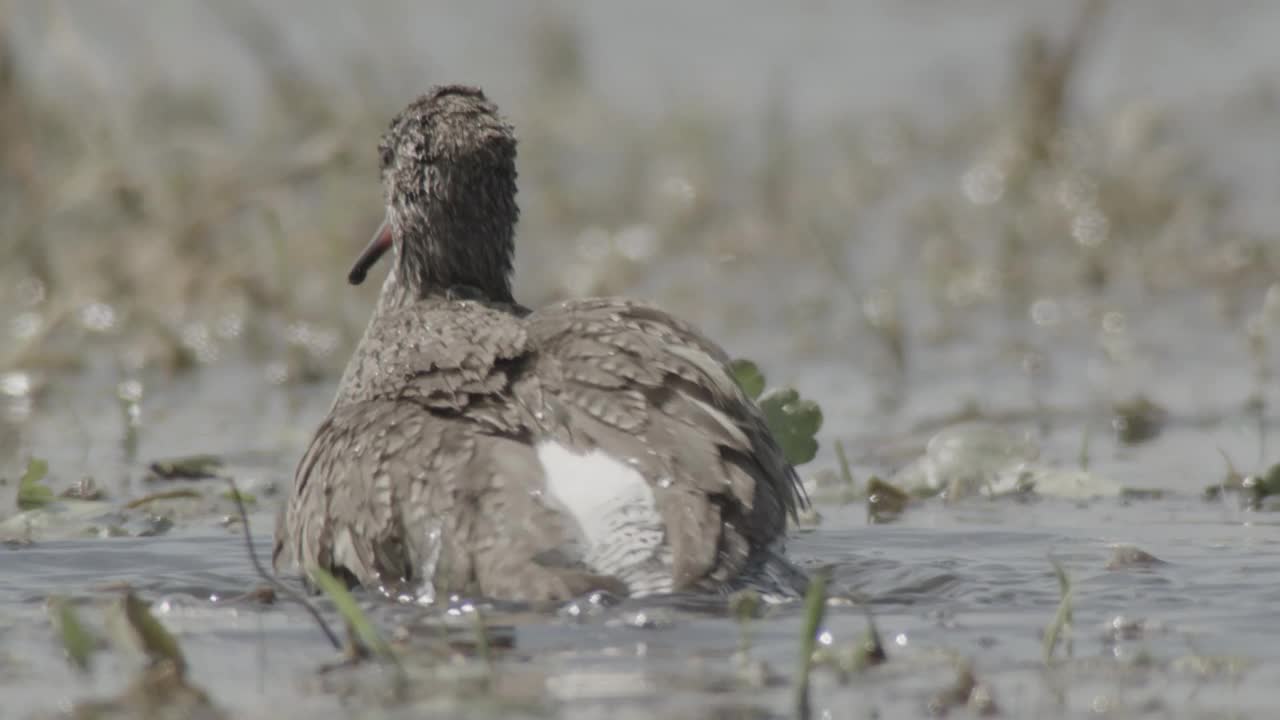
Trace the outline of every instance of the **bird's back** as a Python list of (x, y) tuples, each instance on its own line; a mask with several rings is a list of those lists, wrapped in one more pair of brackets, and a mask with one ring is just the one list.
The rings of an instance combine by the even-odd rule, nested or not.
[(686, 324), (644, 304), (608, 299), (564, 302), (526, 315), (515, 308), (470, 301), (427, 300), (375, 318), (352, 359), (334, 404), (297, 470), (293, 492), (277, 533), (277, 564), (290, 560), (346, 573), (354, 581), (420, 597), (464, 591), (514, 600), (559, 600), (600, 588), (636, 595), (734, 586), (764, 564), (781, 562), (772, 550), (802, 498), (796, 479), (756, 408), (731, 379), (723, 351)]
[[(614, 478), (619, 494), (638, 498), (617, 508), (618, 517), (634, 525), (642, 507), (662, 531), (666, 590), (723, 589), (772, 553), (770, 548), (784, 536), (788, 519), (804, 501), (797, 477), (770, 433), (760, 412), (733, 380), (724, 351), (691, 326), (650, 305), (612, 298), (565, 301), (533, 312), (524, 326), (537, 352), (531, 374), (552, 389), (538, 452), (543, 458), (591, 458), (600, 466), (606, 457), (645, 483), (637, 488)], [(606, 536), (605, 546), (626, 539), (601, 531), (617, 520), (607, 513), (578, 512), (574, 516), (586, 535)], [(566, 475), (563, 482), (549, 472), (548, 485), (553, 494), (571, 500), (594, 491), (589, 478)], [(619, 478), (627, 473), (597, 471), (597, 477)]]

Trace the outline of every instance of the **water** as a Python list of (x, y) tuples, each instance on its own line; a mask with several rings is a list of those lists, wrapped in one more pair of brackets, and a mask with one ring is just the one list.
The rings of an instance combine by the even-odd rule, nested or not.
[[(858, 320), (863, 290), (899, 272), (918, 247), (891, 204), (857, 225), (862, 243), (844, 275), (769, 257), (732, 265), (657, 261), (625, 291), (655, 297), (820, 403), (826, 415), (823, 453), (805, 472), (834, 466), (832, 439), (846, 443), (858, 478), (891, 473), (919, 455), (928, 437), (970, 400), (1035, 440), (1046, 463), (1075, 468), (1087, 436), (1090, 471), (1126, 487), (1165, 491), (1158, 499), (928, 501), (911, 508), (893, 525), (867, 525), (863, 504), (820, 504), (822, 524), (797, 533), (790, 552), (807, 567), (832, 566), (835, 588), (865, 595), (891, 661), (861, 675), (815, 670), (815, 717), (917, 717), (952, 683), (965, 660), (1006, 717), (1271, 717), (1280, 669), (1280, 585), (1275, 514), (1200, 499), (1201, 490), (1225, 477), (1224, 452), (1242, 472), (1255, 472), (1277, 460), (1275, 432), (1261, 436), (1243, 407), (1260, 396), (1275, 427), (1278, 389), (1256, 381), (1257, 365), (1280, 367), (1275, 343), (1254, 359), (1214, 284), (1163, 294), (1125, 276), (1105, 294), (1082, 289), (1046, 294), (1055, 324), (993, 306), (941, 318), (911, 277), (902, 281), (908, 356), (902, 394), (887, 405), (883, 352)], [(515, 624), (515, 652), (498, 654), (493, 684), (500, 701), (480, 701), (465, 683), (443, 682), (409, 708), (383, 707), (388, 671), (317, 671), (337, 657), (299, 608), (232, 599), (258, 584), (218, 481), (195, 481), (205, 500), (176, 506), (176, 527), (157, 537), (87, 538), (85, 528), (145, 528), (145, 510), (105, 519), (98, 512), (37, 530), (32, 545), (0, 546), (0, 686), (6, 718), (57, 711), (73, 700), (118, 693), (139, 663), (116, 653), (101, 654), (91, 677), (75, 676), (56, 645), (42, 603), (53, 593), (75, 597), (91, 622), (127, 582), (180, 637), (195, 682), (236, 718), (473, 716), (769, 717), (788, 715), (801, 623), (799, 607), (776, 607), (751, 625), (751, 657), (769, 668), (740, 672), (736, 621), (687, 603), (624, 604), (575, 616), (495, 613), (490, 622)], [(873, 124), (895, 111), (941, 126), (1000, 95), (1017, 32), (1034, 22), (1058, 31), (1070, 21), (1066, 3), (809, 2), (786, 12), (771, 3), (554, 4), (585, 39), (587, 83), (611, 104), (642, 119), (687, 102), (743, 121), (725, 131), (748, 139), (779, 83), (789, 83), (796, 132), (807, 133), (841, 112)], [(48, 458), (57, 490), (91, 474), (118, 502), (169, 487), (144, 481), (148, 460), (196, 453), (223, 455), (240, 484), (258, 497), (251, 518), (259, 554), (266, 556), (280, 492), (331, 398), (332, 382), (280, 385), (252, 353), (234, 354), (188, 375), (122, 371), (107, 344), (86, 343), (86, 368), (69, 376), (50, 371), (27, 419), (2, 426), (8, 478), (26, 456)], [(1280, 7), (1262, 3), (1152, 2), (1118, 6), (1081, 71), (1077, 112), (1101, 111), (1132, 95), (1168, 105), (1208, 168), (1230, 179), (1232, 218), (1260, 233), (1275, 226), (1276, 142), (1265, 97), (1280, 62), (1272, 36)], [(544, 16), (502, 4), (377, 3), (365, 13), (334, 3), (264, 3), (275, 22), (299, 12), (282, 37), (340, 87), (348, 60), (375, 46), (373, 94), (394, 103), (443, 77), (481, 82), (522, 122), (524, 88), (531, 80), (529, 25)], [(90, 51), (110, 59), (91, 78), (127, 102), (141, 81), (221, 87), (249, 130), (267, 86), (202, 2), (157, 5), (123, 2), (110, 12), (84, 3), (66, 12)], [(20, 48), (49, 92), (82, 79), (70, 44), (36, 42), (54, 22), (38, 4), (20, 5)], [(1109, 431), (1111, 402), (1142, 392), (1168, 408), (1171, 420), (1159, 438), (1137, 447), (1120, 446)], [(1044, 669), (1041, 636), (1061, 602), (1051, 556), (1073, 580), (1071, 658)], [(867, 628), (861, 608), (832, 607), (825, 624), (835, 654), (848, 654)], [(129, 450), (117, 387), (126, 378), (143, 383), (136, 448)], [(542, 293), (560, 266), (534, 252), (521, 255), (521, 284)], [(1107, 569), (1117, 545), (1136, 545), (1164, 563)], [(418, 612), (367, 601), (387, 629), (416, 622)], [(959, 191), (963, 169), (941, 161), (934, 171)], [(1260, 306), (1264, 287), (1239, 290), (1247, 312)], [(809, 316), (795, 309), (808, 297), (831, 306)]]

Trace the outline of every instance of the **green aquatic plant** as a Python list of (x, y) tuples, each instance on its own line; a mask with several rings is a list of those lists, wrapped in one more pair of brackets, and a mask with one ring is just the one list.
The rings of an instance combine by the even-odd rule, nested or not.
[(340, 581), (325, 569), (313, 566), (308, 572), (312, 581), (333, 603), (346, 624), (351, 635), (356, 640), (375, 657), (399, 667), (398, 657), (372, 621), (363, 611), (344, 583)]
[(1255, 477), (1252, 483), (1246, 480), (1246, 488), (1252, 490), (1255, 498), (1259, 501), (1265, 498), (1280, 494), (1280, 463), (1272, 465), (1265, 473)]
[[(1043, 661), (1047, 665), (1052, 663), (1054, 654), (1059, 644), (1070, 632), (1073, 615), (1073, 591), (1070, 579), (1060, 562), (1055, 558), (1050, 557), (1050, 562), (1059, 585), (1060, 595), (1060, 601), (1053, 619), (1046, 628), (1043, 639), (1042, 648)], [(1066, 641), (1067, 653), (1071, 654), (1069, 637)]]
[(54, 501), (54, 493), (48, 486), (41, 483), (47, 475), (48, 469), (47, 461), (36, 458), (31, 458), (24, 473), (19, 481), (17, 497), (17, 505), (20, 510), (30, 510), (44, 507)]
[(797, 390), (787, 388), (767, 391), (758, 401), (769, 426), (791, 465), (799, 466), (812, 460), (816, 455), (819, 447), (816, 435), (821, 427), (823, 418), (821, 410), (815, 402), (801, 398)]
[(224, 463), (222, 459), (214, 455), (202, 454), (154, 461), (147, 466), (152, 475), (152, 479), (172, 480), (177, 479), (204, 479), (217, 478)]
[(868, 606), (864, 605), (867, 625), (863, 635), (859, 642), (853, 646), (850, 668), (855, 672), (861, 672), (871, 667), (887, 662), (888, 657), (883, 645), (873, 614)]
[(730, 369), (735, 380), (747, 396), (753, 400), (757, 400), (765, 389), (766, 381), (762, 372), (754, 362), (743, 358), (733, 360), (730, 364)]
[(869, 523), (876, 524), (888, 523), (897, 520), (905, 511), (911, 500), (911, 496), (897, 487), (881, 479), (877, 476), (872, 476), (867, 482), (866, 496), (867, 518)]
[(736, 382), (748, 396), (757, 403), (765, 417), (767, 425), (782, 449), (785, 456), (792, 465), (799, 466), (811, 461), (816, 455), (819, 446), (815, 436), (822, 426), (823, 416), (820, 407), (813, 401), (802, 398), (794, 388), (776, 388), (765, 391), (767, 382), (763, 373), (754, 362), (744, 359), (738, 359), (731, 362), (730, 369)]
[(254, 494), (234, 489), (229, 489), (221, 494), (221, 498), (234, 502), (246, 505), (250, 505), (257, 502), (257, 498)]
[(800, 650), (795, 683), (793, 707), (797, 718), (807, 718), (811, 715), (810, 688), (810, 676), (813, 664), (813, 657), (817, 642), (817, 636), (825, 615), (827, 594), (826, 592), (827, 574), (824, 570), (813, 574), (806, 592), (804, 614), (802, 624)]
[(199, 499), (203, 497), (199, 491), (189, 488), (180, 488), (178, 489), (170, 490), (153, 493), (137, 498), (125, 504), (125, 509), (137, 509), (158, 501), (184, 499)]
[(752, 644), (751, 624), (760, 611), (761, 601), (759, 593), (749, 588), (734, 593), (729, 599), (729, 609), (737, 624), (739, 632), (739, 653), (744, 657), (749, 654)]
[(92, 654), (97, 648), (98, 642), (81, 620), (71, 601), (63, 596), (50, 596), (47, 603), (51, 621), (58, 634), (67, 658), (76, 669), (85, 673), (89, 672)]
[(1203, 492), (1204, 499), (1210, 501), (1220, 500), (1227, 493), (1237, 494), (1247, 509), (1256, 510), (1261, 509), (1268, 503), (1268, 499), (1280, 495), (1280, 463), (1276, 463), (1266, 470), (1260, 473), (1242, 474), (1235, 466), (1231, 459), (1222, 449), (1217, 448), (1228, 469), (1223, 479), (1206, 487)]
[(255, 550), (247, 511), (240, 492), (234, 478), (226, 477), (230, 498), (236, 506), (242, 530), (247, 555), (257, 575), (266, 583), (268, 588), (277, 591), (304, 608), (312, 618), (335, 650), (342, 650), (343, 645), (313, 604), (292, 588), (286, 585), (273, 575), (268, 573), (259, 560)]
[(1112, 427), (1119, 442), (1126, 445), (1134, 445), (1146, 442), (1159, 436), (1168, 418), (1168, 411), (1143, 395), (1138, 395), (1125, 402), (1117, 403), (1113, 409)]
[(141, 426), (141, 403), (143, 391), (143, 386), (141, 382), (134, 380), (125, 380), (118, 384), (116, 394), (122, 422), (124, 426), (124, 433), (122, 439), (122, 447), (125, 459), (131, 463), (136, 459)]
[(187, 664), (179, 642), (150, 611), (148, 604), (140, 599), (131, 591), (127, 591), (119, 602), (128, 629), (136, 640), (140, 648), (153, 665), (164, 663), (171, 665), (179, 677), (184, 676)]
[(1203, 493), (1204, 500), (1213, 501), (1220, 500), (1226, 492), (1238, 492), (1242, 487), (1244, 477), (1236, 468), (1231, 458), (1222, 448), (1218, 446), (1217, 451), (1222, 458), (1226, 467), (1226, 472), (1222, 479), (1217, 482), (1206, 487)]
[(855, 494), (857, 485), (846, 452), (843, 442), (837, 440), (835, 443), (835, 450), (838, 462), (841, 482), (845, 492), (851, 495)]

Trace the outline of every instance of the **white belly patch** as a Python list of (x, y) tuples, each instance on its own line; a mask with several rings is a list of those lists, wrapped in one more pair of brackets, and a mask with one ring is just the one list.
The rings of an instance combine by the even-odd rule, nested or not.
[(672, 592), (669, 550), (665, 542), (665, 528), (651, 488), (641, 473), (629, 464), (599, 450), (579, 454), (551, 440), (538, 445), (536, 450), (546, 478), (547, 495), (577, 526), (580, 544), (577, 554), (593, 572), (621, 579), (635, 596)]

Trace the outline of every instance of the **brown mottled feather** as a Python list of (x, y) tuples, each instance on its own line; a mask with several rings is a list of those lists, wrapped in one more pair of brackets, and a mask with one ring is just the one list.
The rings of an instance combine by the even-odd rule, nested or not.
[[(615, 299), (571, 300), (532, 313), (514, 304), (509, 286), (515, 221), (515, 140), (511, 129), (479, 89), (448, 85), (432, 90), (396, 116), (378, 148), (396, 257), (369, 325), (347, 368), (334, 403), (297, 468), (293, 489), (276, 530), (275, 566), (318, 566), (396, 594), (474, 593), (512, 600), (555, 601), (596, 589), (642, 592), (695, 589), (720, 591), (762, 575), (778, 591), (794, 590), (804, 578), (772, 550), (803, 498), (796, 478), (756, 408), (730, 377), (725, 352), (687, 324), (647, 305)], [(653, 494), (652, 508), (642, 490), (602, 522), (607, 542), (590, 545), (576, 518), (543, 493), (548, 489), (540, 454), (549, 441), (582, 456), (596, 451), (637, 471)]]
[(768, 430), (762, 415), (732, 379), (724, 351), (687, 324), (651, 306), (631, 301), (605, 298), (563, 302), (534, 312), (527, 320), (527, 331), (539, 350), (532, 371), (537, 377), (556, 379), (555, 396), (565, 410), (555, 424), (542, 430), (580, 449), (598, 448), (613, 456), (635, 460), (654, 489), (673, 551), (675, 589), (686, 589), (736, 576), (743, 570), (751, 551), (762, 551), (783, 536), (788, 514), (793, 514), (804, 500), (795, 474)]

